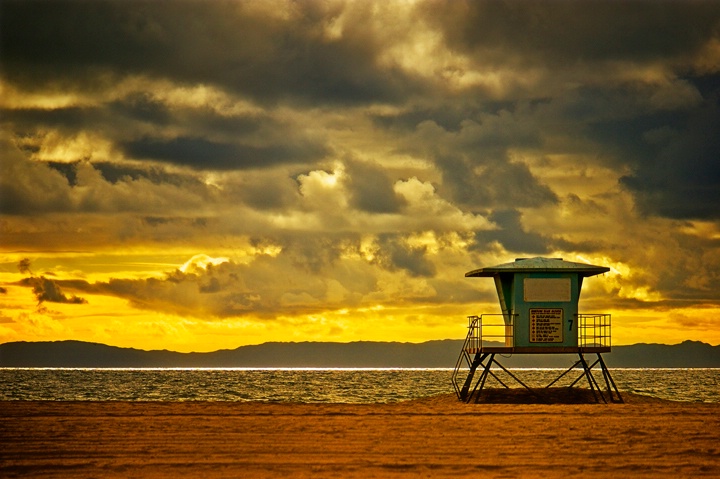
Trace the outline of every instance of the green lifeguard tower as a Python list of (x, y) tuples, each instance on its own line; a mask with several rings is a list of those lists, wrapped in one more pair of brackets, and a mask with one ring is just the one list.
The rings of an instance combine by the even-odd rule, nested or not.
[[(582, 367), (583, 372), (569, 387), (573, 386), (585, 377), (596, 400), (622, 402), (619, 392), (602, 357), (602, 353), (611, 351), (610, 314), (580, 314), (578, 307), (583, 278), (609, 272), (607, 267), (565, 261), (560, 258), (518, 258), (513, 262), (466, 272), (466, 277), (490, 277), (494, 280), (502, 313), (469, 316), (469, 330), (452, 378), (458, 399), (468, 402), (474, 398), (479, 401), (488, 376), (493, 376), (502, 386), (509, 387), (490, 369), (494, 364), (532, 393), (539, 394), (496, 360), (496, 355), (527, 354), (578, 354), (576, 363), (545, 387), (548, 388), (576, 368)], [(607, 398), (592, 372), (598, 365), (606, 387)], [(597, 360), (590, 365), (584, 356), (588, 354), (597, 354)], [(467, 375), (461, 385), (462, 370), (467, 370)], [(480, 375), (473, 386), (474, 376), (479, 369)]]

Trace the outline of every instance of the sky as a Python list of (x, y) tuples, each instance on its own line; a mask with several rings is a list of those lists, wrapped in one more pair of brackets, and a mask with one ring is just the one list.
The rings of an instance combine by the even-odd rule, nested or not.
[(720, 345), (720, 2), (712, 1), (260, 1), (0, 1), (0, 342), (78, 340), (145, 349), (210, 351), (272, 341), (422, 341), (465, 337), (468, 315), (500, 312), (494, 286), (489, 278), (465, 278), (465, 272), (526, 257), (551, 257), (609, 267), (610, 272), (584, 281), (580, 312), (612, 314), (613, 345), (652, 342), (674, 344), (690, 339)]

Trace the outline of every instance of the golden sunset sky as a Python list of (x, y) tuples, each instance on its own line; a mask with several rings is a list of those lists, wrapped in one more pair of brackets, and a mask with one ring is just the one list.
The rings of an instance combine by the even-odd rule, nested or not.
[(0, 342), (74, 339), (144, 349), (207, 351), (273, 341), (418, 341), (465, 337), (468, 315), (500, 312), (492, 280), (464, 277), (465, 272), (526, 257), (546, 256), (610, 267), (611, 272), (585, 280), (580, 312), (612, 314), (613, 345), (691, 340), (720, 344), (720, 2), (666, 1), (659, 2), (265, 1), (1, 1), (0, 10)]

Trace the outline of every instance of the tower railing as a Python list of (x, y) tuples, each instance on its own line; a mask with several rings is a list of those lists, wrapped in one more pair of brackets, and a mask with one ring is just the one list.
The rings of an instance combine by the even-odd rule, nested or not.
[[(517, 314), (508, 314), (498, 313), (468, 316), (468, 332), (463, 350), (470, 354), (481, 352), (486, 346), (485, 342), (501, 343), (500, 347), (514, 348), (514, 325)], [(611, 348), (611, 315), (604, 313), (584, 313), (575, 315), (575, 323), (578, 328), (578, 340), (577, 347), (584, 348)], [(492, 347), (498, 347), (495, 343)]]
[(508, 347), (514, 346), (514, 322), (515, 314), (483, 314), (479, 316), (476, 315), (468, 316), (468, 334), (466, 340), (465, 349), (468, 353), (473, 354), (482, 350), (484, 341), (497, 341)]
[(591, 314), (577, 314), (578, 323), (578, 345), (582, 348), (611, 348), (611, 314), (599, 313), (593, 313)]

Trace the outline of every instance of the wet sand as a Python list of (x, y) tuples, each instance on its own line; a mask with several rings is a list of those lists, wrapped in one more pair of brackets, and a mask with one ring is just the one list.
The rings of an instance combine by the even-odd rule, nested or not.
[(400, 403), (371, 405), (203, 402), (0, 402), (0, 477), (92, 477), (195, 478), (249, 477), (253, 478), (304, 477), (456, 477), (511, 478), (573, 477), (594, 478), (720, 477), (720, 404), (675, 403), (625, 394), (626, 404), (520, 404), (516, 403), (463, 404), (450, 395)]

